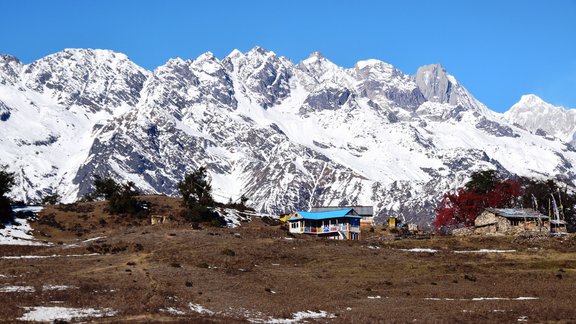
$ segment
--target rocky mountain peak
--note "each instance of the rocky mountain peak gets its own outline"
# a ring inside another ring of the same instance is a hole
[[[4,85],[8,85],[8,84],[12,85],[16,83],[18,79],[19,74],[23,66],[19,59],[14,56],[10,55],[0,54],[0,84]]]
[[[155,69],[153,73],[153,77],[161,79],[165,81],[169,80],[173,80],[176,82],[184,82],[196,79],[191,69],[191,65],[193,64],[194,60],[184,60],[179,57],[168,59],[168,61],[165,64],[160,66]]]
[[[197,62],[212,61],[219,61],[216,57],[212,52],[208,51],[198,56],[195,61]]]
[[[355,64],[354,69],[355,73],[361,78],[391,79],[398,76],[402,75],[402,73],[392,65],[382,61],[373,59],[359,61]]]
[[[7,54],[0,54],[0,65],[7,64],[15,63],[17,64],[21,64],[20,60],[15,56]]]
[[[293,67],[292,63],[283,57],[278,57],[274,52],[266,50],[257,46],[240,58],[233,60],[229,58],[223,64],[229,72],[233,72],[234,77],[239,81],[241,87],[248,97],[254,98],[258,104],[265,108],[268,108],[281,102],[289,94],[290,90],[289,81],[293,74]]]
[[[414,78],[415,82],[427,101],[438,103],[446,103],[451,105],[456,108],[471,111],[485,115],[491,113],[488,108],[477,100],[457,81],[455,77],[449,74],[441,64],[430,64],[419,68]]]
[[[259,46],[255,46],[255,47],[251,49],[248,53],[245,54],[248,56],[275,56],[276,54],[272,51],[271,51]]]
[[[241,52],[241,51],[237,49],[233,49],[226,57],[235,58],[241,57],[245,55]]]
[[[90,66],[99,65],[112,66],[133,65],[137,67],[126,55],[112,50],[102,49],[69,48],[67,48],[59,52],[47,56],[39,61],[47,62],[49,61],[69,64],[73,68],[78,68],[75,66]],[[34,61],[31,65],[35,63]]]
[[[505,118],[511,122],[519,125],[535,133],[551,135],[571,143],[576,144],[575,135],[576,137],[576,110],[555,106],[546,102],[536,95],[532,94],[522,95],[520,100],[504,113]]]
[[[338,80],[342,80],[345,74],[345,70],[332,62],[318,52],[313,52],[308,58],[300,62],[296,67],[307,74],[315,80],[320,83],[328,81],[338,82]]]
[[[235,68],[239,63],[239,62],[243,60],[245,56],[246,55],[237,49],[233,49],[222,61],[222,63],[225,67],[228,72],[233,73],[235,69]]]
[[[176,58],[171,58],[163,65],[161,66],[177,66],[185,64],[186,61],[179,57],[174,57]]]
[[[527,106],[533,108],[537,108],[542,106],[551,105],[547,103],[542,99],[534,94],[525,94],[527,95],[522,95],[518,103],[517,103],[513,106],[511,108],[522,106]]]
[[[519,101],[510,108],[505,114],[507,115],[511,115],[523,113],[545,113],[553,111],[559,113],[565,112],[566,108],[555,106],[551,104],[546,102],[535,94],[522,95]]]
[[[323,54],[322,53],[318,51],[315,51],[311,53],[308,58],[310,59],[314,58],[318,59],[322,59],[325,58]]]
[[[89,49],[65,49],[65,50],[52,54],[33,62],[25,67],[23,75],[23,80],[26,86],[35,91],[49,95],[65,106],[79,105],[86,108],[93,113],[102,110],[110,111],[114,108],[124,104],[133,105],[138,102],[140,91],[144,82],[150,73],[129,60],[126,55],[109,50]]]
[[[427,100],[433,102],[446,103],[450,103],[454,101],[452,98],[452,91],[455,85],[453,83],[445,69],[439,64],[430,64],[432,65],[421,66],[417,71],[415,78],[416,83]]]

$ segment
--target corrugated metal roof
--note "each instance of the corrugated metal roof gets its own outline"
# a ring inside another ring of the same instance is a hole
[[[297,214],[301,217],[296,217],[288,219],[288,221],[294,221],[303,219],[312,220],[320,220],[345,217],[348,218],[355,218],[360,219],[363,217],[355,215],[358,214],[351,207],[346,209],[342,209],[329,211],[319,212],[308,212],[298,211]]]
[[[532,218],[530,219],[539,218],[545,220],[547,220],[549,217],[531,209],[525,209],[503,208],[488,208],[487,210],[499,216],[507,218]]]
[[[563,220],[551,220],[550,223],[556,225],[566,225],[567,223]]]
[[[310,211],[313,212],[321,212],[338,210],[351,208],[355,210],[358,215],[363,216],[368,216],[372,217],[374,213],[373,210],[373,206],[320,206],[318,207],[312,207]]]

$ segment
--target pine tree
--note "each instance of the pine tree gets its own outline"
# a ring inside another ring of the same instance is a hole
[[[226,221],[216,212],[209,208],[215,205],[211,192],[212,188],[209,182],[206,167],[201,167],[198,169],[185,175],[184,180],[178,183],[178,189],[183,199],[183,206],[188,209],[183,213],[186,218],[194,224],[192,225],[202,222],[207,222],[214,226],[222,226],[226,224]]]
[[[7,171],[7,166],[2,166],[2,170],[0,170],[0,223],[5,223],[9,222],[13,220],[13,215],[10,202],[10,199],[7,195],[11,190],[15,183],[14,173]]]
[[[472,173],[471,178],[466,184],[465,186],[465,190],[474,192],[478,194],[484,194],[492,190],[499,182],[496,170],[484,170],[482,171],[477,171]]]
[[[205,167],[201,167],[189,174],[186,174],[184,180],[178,183],[178,189],[183,198],[183,202],[184,206],[190,209],[193,209],[199,206],[209,207],[214,205],[214,201],[211,194],[212,189],[207,177],[207,170]]]

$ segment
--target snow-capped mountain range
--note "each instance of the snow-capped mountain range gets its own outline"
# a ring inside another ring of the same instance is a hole
[[[147,71],[129,60],[124,54],[106,50],[67,49],[25,65],[10,55],[0,55],[0,162],[17,174],[18,184],[12,195],[19,199],[32,200],[57,191],[67,201],[73,201],[90,191],[94,175],[112,176],[116,179],[133,181],[143,192],[176,195],[176,184],[186,172],[201,166],[209,168],[215,198],[223,201],[234,200],[243,194],[250,198],[249,204],[262,212],[278,213],[304,209],[318,205],[374,205],[380,218],[393,214],[421,224],[430,223],[439,199],[443,193],[463,184],[472,171],[487,168],[497,169],[503,173],[543,178],[560,177],[574,184],[576,152],[570,144],[574,139],[575,126],[574,111],[552,106],[532,95],[524,97],[505,114],[494,113],[481,103],[439,65],[422,66],[414,76],[405,74],[389,64],[376,60],[359,61],[353,68],[340,68],[317,52],[298,64],[258,46],[246,53],[234,51],[221,60],[208,52],[193,60],[172,59],[153,71]]]

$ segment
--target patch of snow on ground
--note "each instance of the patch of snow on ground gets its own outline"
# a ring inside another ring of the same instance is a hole
[[[221,209],[220,211],[219,209],[219,214],[224,218],[226,222],[228,227],[233,228],[240,226],[240,216],[236,210],[230,209]]]
[[[43,285],[42,288],[42,290],[53,291],[61,291],[71,289],[78,289],[78,287],[76,286],[58,285]]]
[[[177,309],[173,307],[169,307],[165,308],[159,310],[173,315],[183,316],[181,315],[186,315],[187,313],[183,311]]]
[[[44,207],[42,206],[12,206],[12,209],[14,213],[25,212],[31,212],[36,214],[41,212],[42,211]]]
[[[453,251],[451,252],[458,253],[509,253],[518,252],[515,250],[501,250],[483,249],[479,249],[481,250],[457,251]],[[411,249],[398,249],[401,251],[411,252],[424,253],[434,253],[439,252],[439,250],[427,248],[413,248]]]
[[[463,251],[454,251],[454,253],[512,253],[517,251],[515,250],[497,250],[483,249],[479,249],[481,250]]]
[[[99,236],[101,237],[96,237],[88,239],[81,241],[81,243],[84,243],[94,241],[105,238],[105,236]]]
[[[107,308],[103,309],[85,308],[71,308],[55,306],[49,307],[42,306],[38,307],[23,307],[27,312],[21,317],[17,319],[23,321],[48,322],[59,320],[69,320],[85,318],[102,317],[107,317],[117,315],[116,311]]]
[[[0,289],[0,293],[23,292],[35,292],[35,288],[31,286],[1,286]]]
[[[100,236],[102,237],[96,237],[84,240],[77,243],[70,244],[65,246],[65,248],[80,247],[81,245],[82,244],[95,241],[100,239],[107,238],[104,236]]]
[[[444,298],[430,297],[428,298],[424,298],[425,300],[446,301],[457,301],[455,300],[462,301],[494,301],[498,300],[517,301],[533,300],[537,300],[540,298],[536,297],[519,297],[515,298],[501,297],[477,297],[468,299],[464,298],[457,299],[455,298]]]
[[[423,253],[434,253],[438,252],[438,250],[427,248],[413,248],[411,249],[399,249],[402,251],[412,252]]]
[[[23,219],[17,218],[16,221],[17,224],[5,224],[5,228],[0,230],[0,245],[24,245],[45,246],[50,244],[38,241],[34,237],[31,233],[32,229],[27,219]],[[37,213],[41,211],[43,207],[33,206],[26,207],[13,207],[13,212],[32,212]]]
[[[265,320],[255,319],[249,319],[250,322],[255,323],[265,323],[282,324],[299,323],[308,319],[336,318],[334,317],[336,316],[325,311],[317,311],[319,312],[311,311],[303,311],[297,312],[292,314],[292,318],[288,319],[281,319],[269,318]]]
[[[42,259],[47,258],[68,257],[73,257],[94,256],[100,256],[100,254],[96,253],[93,253],[89,254],[82,254],[62,255],[44,255],[46,256],[40,255],[32,255],[12,256],[0,256],[0,259]]]
[[[207,309],[202,306],[203,305],[197,304],[189,303],[189,308],[193,311],[200,314],[212,315],[215,314],[214,312]]]

